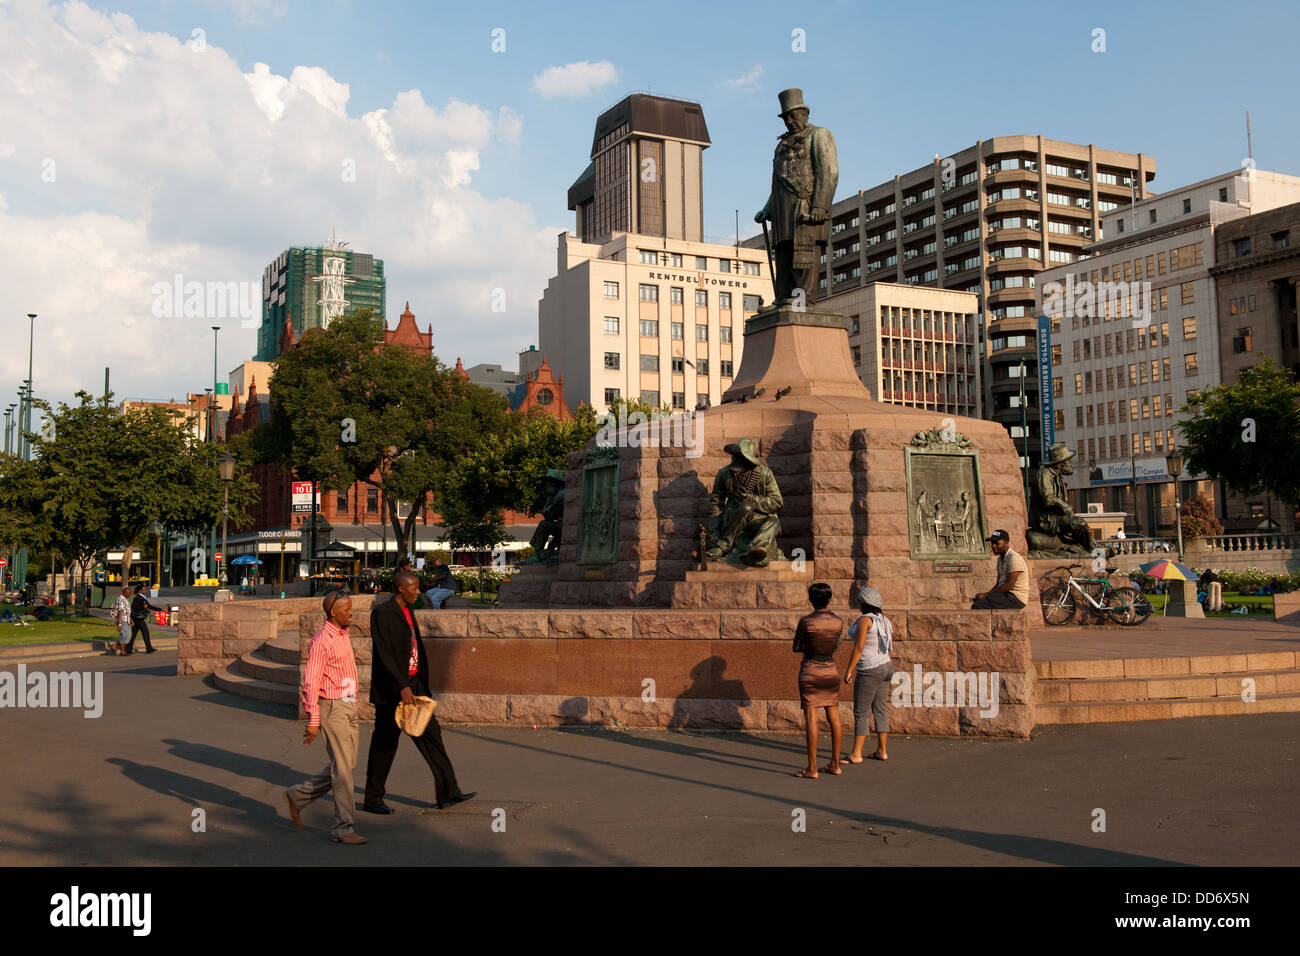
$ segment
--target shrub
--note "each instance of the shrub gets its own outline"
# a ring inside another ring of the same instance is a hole
[[[1181,514],[1184,538],[1222,534],[1222,525],[1214,514],[1213,502],[1208,496],[1202,495],[1182,503]]]

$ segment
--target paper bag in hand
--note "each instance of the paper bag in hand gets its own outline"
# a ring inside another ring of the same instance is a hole
[[[437,706],[437,702],[427,696],[415,695],[413,704],[398,703],[395,713],[395,722],[400,729],[412,737],[418,737],[422,736]]]

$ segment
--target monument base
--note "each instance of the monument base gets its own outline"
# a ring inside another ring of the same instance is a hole
[[[1195,581],[1171,581],[1167,581],[1167,598],[1165,612],[1168,617],[1204,618],[1204,611],[1201,605],[1197,600],[1197,586]]]
[[[551,584],[555,581],[557,573],[557,565],[534,564],[522,565],[500,584],[497,600],[498,604],[504,606],[523,606],[543,608],[549,606],[549,593]]]

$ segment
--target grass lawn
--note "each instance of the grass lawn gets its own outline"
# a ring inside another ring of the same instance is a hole
[[[12,624],[0,624],[0,646],[17,646],[72,641],[90,642],[94,640],[116,639],[116,630],[110,622],[101,618],[69,616],[65,619],[60,612],[55,619],[48,622],[38,622],[27,618],[28,627]],[[2,609],[12,605],[0,605]]]
[[[1225,619],[1247,621],[1265,616],[1271,617],[1273,612],[1273,599],[1271,595],[1264,596],[1244,595],[1224,593],[1223,600],[1226,606],[1249,606],[1252,612],[1246,615],[1229,613],[1228,611],[1204,613],[1206,618]],[[1162,594],[1149,594],[1145,595],[1153,606],[1153,617],[1163,614],[1166,596]]]

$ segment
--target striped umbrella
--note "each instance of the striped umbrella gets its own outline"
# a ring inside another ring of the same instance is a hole
[[[1158,560],[1140,566],[1140,570],[1146,575],[1157,579],[1193,581],[1198,577],[1188,566],[1169,560]]]

